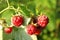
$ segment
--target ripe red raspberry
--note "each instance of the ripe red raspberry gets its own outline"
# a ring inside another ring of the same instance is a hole
[[[21,15],[19,16],[13,16],[12,18],[12,22],[15,26],[19,26],[22,25],[23,21],[23,17]]]
[[[35,33],[36,29],[36,27],[32,24],[31,24],[27,26],[27,33],[31,35]]]
[[[47,16],[43,15],[42,15],[38,17],[37,20],[37,24],[41,26],[42,27],[44,27],[48,24],[49,20]]]
[[[9,28],[4,28],[4,32],[8,34],[12,32],[12,27],[7,27]]]

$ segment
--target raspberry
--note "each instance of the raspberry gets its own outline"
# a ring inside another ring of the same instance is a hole
[[[41,26],[39,27],[44,27],[48,24],[49,20],[47,16],[43,15],[42,15],[38,17],[37,20],[37,24]]]
[[[9,28],[4,28],[4,32],[8,34],[12,32],[12,27],[7,27]]]
[[[41,27],[37,25],[37,27],[35,28],[37,28],[35,32],[35,35],[39,35],[41,32],[42,28]]]
[[[36,30],[34,34],[37,35],[39,35],[41,32],[41,30],[37,29]]]
[[[19,26],[22,25],[23,21],[23,17],[21,15],[19,16],[13,16],[12,18],[12,22],[15,26]]]
[[[27,33],[31,35],[35,33],[36,29],[36,27],[32,24],[31,24],[27,26]]]

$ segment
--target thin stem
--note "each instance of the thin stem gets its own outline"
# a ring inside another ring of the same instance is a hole
[[[9,8],[10,5],[9,4],[9,2],[10,1],[6,0]]]
[[[9,7],[6,8],[1,11],[0,10],[0,14],[5,11],[9,9]]]
[[[17,12],[19,11],[19,7],[18,5]]]
[[[14,11],[18,10],[16,9],[12,6],[11,5],[9,9],[13,9]]]
[[[15,11],[17,10],[15,8],[11,6],[12,7],[8,7],[4,9],[1,11],[0,10],[0,14],[9,9],[13,9]]]

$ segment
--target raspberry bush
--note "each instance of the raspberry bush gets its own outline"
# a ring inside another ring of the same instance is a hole
[[[3,38],[2,36],[3,40],[54,40],[55,36],[54,38],[55,34],[54,36],[55,32],[55,28],[56,30],[55,25],[56,27],[55,23],[55,19],[52,19],[56,17],[54,15],[55,11],[56,6],[55,8],[56,5],[56,1],[52,0],[53,1],[49,0],[44,1],[46,0],[0,0],[0,24],[3,28],[2,27],[3,33]]]

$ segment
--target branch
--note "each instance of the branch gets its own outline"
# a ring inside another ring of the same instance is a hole
[[[0,14],[9,9],[13,9],[15,11],[17,10],[12,6],[10,7],[8,7],[4,9],[1,11],[0,10]]]
[[[9,9],[9,7],[6,8],[1,11],[0,10],[0,14],[5,11]]]
[[[9,2],[10,1],[6,0],[9,8],[10,5],[9,4]]]

